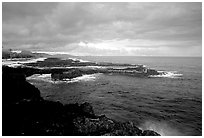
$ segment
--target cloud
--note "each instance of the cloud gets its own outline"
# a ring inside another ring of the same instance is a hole
[[[2,19],[3,33],[2,31],[3,46],[8,48],[38,50],[66,50],[75,54],[86,55],[159,55],[163,55],[166,53],[171,56],[197,56],[196,53],[201,57],[202,39],[202,3],[6,3],[4,2],[2,6]],[[192,48],[192,52],[187,51]]]

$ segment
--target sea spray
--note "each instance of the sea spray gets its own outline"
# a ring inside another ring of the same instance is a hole
[[[3,59],[2,61],[2,65],[5,65],[9,67],[16,67],[23,66],[23,64],[30,63],[35,63],[39,61],[43,61],[48,58],[15,58],[13,59]]]
[[[144,124],[143,124],[140,126],[139,127],[143,130],[152,130],[162,135],[163,136],[181,136],[185,134],[183,134],[176,129],[171,126],[166,122],[151,121],[149,120],[150,121],[145,121]]]
[[[97,74],[86,75],[82,75],[82,76],[71,79],[66,79],[58,81],[56,81],[52,80],[51,75],[52,74],[35,74],[26,78],[28,80],[38,80],[46,82],[55,83],[53,84],[64,83],[71,83],[85,81],[83,82],[88,81],[93,81],[102,73],[95,73]]]
[[[183,76],[183,74],[181,74],[176,71],[157,71],[161,74],[157,75],[150,75],[150,77],[161,78],[179,78]]]

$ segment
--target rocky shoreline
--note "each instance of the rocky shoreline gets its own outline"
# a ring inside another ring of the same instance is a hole
[[[46,60],[29,63],[24,63],[21,65],[16,67],[20,72],[24,72],[26,76],[27,77],[34,74],[51,74],[52,81],[53,80],[61,80],[61,81],[74,78],[79,77],[83,75],[87,75],[91,74],[100,73],[108,74],[110,73],[123,75],[127,75],[137,77],[147,77],[153,75],[159,75],[160,73],[153,69],[148,68],[142,65],[121,64],[109,63],[103,62],[99,63],[89,62],[82,62],[79,60],[70,58],[68,59],[51,58],[47,58]]]
[[[130,122],[126,122],[124,123],[108,118],[104,115],[95,115],[92,105],[88,103],[78,104],[72,104],[64,105],[59,102],[49,101],[45,100],[40,96],[40,92],[37,88],[26,81],[26,76],[31,75],[36,71],[26,69],[22,70],[17,68],[3,67],[2,70],[2,95],[3,99],[2,104],[2,134],[5,136],[12,136],[16,135],[19,136],[23,135],[30,136],[45,136],[43,135],[51,136],[67,135],[90,136],[119,136],[117,135],[124,136],[126,135],[131,136],[131,135],[138,136],[159,136],[159,134],[153,131],[149,130],[142,130],[137,127],[134,123]]]

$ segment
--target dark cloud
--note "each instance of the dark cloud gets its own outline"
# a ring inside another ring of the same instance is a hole
[[[3,46],[5,47],[19,49],[21,48],[33,50],[52,50],[56,51],[65,50],[72,53],[84,55],[135,55],[153,55],[160,55],[169,54],[173,56],[183,55],[184,56],[194,56],[201,55],[202,41],[202,3],[136,3],[4,3],[2,5],[2,31]],[[88,44],[86,45],[78,45],[85,42]],[[193,49],[190,54],[189,49]]]

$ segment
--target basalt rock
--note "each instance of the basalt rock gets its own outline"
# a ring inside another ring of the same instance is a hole
[[[151,69],[147,69],[147,74],[150,75],[159,75],[159,72],[155,70]]]
[[[35,63],[25,63],[21,66],[17,67],[18,72],[22,73],[23,72],[26,76],[26,77],[30,76],[34,74],[51,74],[52,79],[55,80],[59,80],[63,81],[68,79],[72,79],[84,75],[98,73],[107,73],[107,74],[111,73],[119,75],[127,75],[135,77],[147,77],[151,75],[160,75],[158,74],[160,73],[153,69],[150,69],[142,65],[121,64],[105,63],[82,62],[77,61],[79,60],[68,59],[64,60],[57,58],[48,58],[43,61],[39,61]]]
[[[83,112],[83,114],[84,114],[91,117],[95,117],[94,111],[93,108],[90,103],[85,102],[83,105],[82,103],[80,107]]]
[[[3,104],[6,103],[10,103],[8,102],[14,103],[18,102],[22,100],[42,100],[41,96],[40,95],[40,91],[34,86],[27,82],[25,78],[25,74],[20,71],[17,69],[7,68],[3,68],[2,75],[2,92],[3,99],[2,97]]]
[[[53,80],[59,80],[70,79],[82,76],[83,75],[81,71],[78,69],[71,69],[65,72],[56,73],[52,73],[51,76]]]
[[[161,136],[159,134],[151,130],[145,130],[142,134],[142,136]]]

